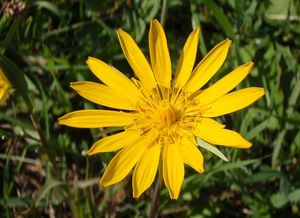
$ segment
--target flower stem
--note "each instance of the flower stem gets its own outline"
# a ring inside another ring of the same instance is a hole
[[[23,96],[25,103],[26,103],[28,108],[28,112],[30,116],[31,121],[38,134],[40,138],[40,141],[43,146],[43,148],[48,159],[54,168],[55,164],[55,161],[47,139],[40,124],[40,122],[36,116],[33,109],[33,106],[28,96],[26,95]]]
[[[48,143],[43,131],[40,125],[40,123],[35,114],[31,112],[30,117],[31,120],[34,127],[37,131],[38,134],[40,138],[40,141],[43,146],[45,152],[49,160],[53,167],[55,162],[54,159],[54,158]]]
[[[168,2],[167,0],[163,0],[162,7],[161,15],[160,20],[161,25],[164,26],[167,14],[167,8]]]
[[[149,213],[148,218],[154,218],[155,216],[157,211],[157,207],[158,199],[161,187],[162,179],[159,177],[157,180],[153,194],[151,203]]]

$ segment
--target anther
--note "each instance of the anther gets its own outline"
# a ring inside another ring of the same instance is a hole
[[[178,117],[177,118],[177,113],[173,106],[171,104],[167,103],[162,103],[158,108],[157,113],[157,117],[161,127],[169,127],[174,123],[176,122]]]

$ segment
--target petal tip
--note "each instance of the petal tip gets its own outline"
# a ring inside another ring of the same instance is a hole
[[[177,194],[173,193],[171,194],[170,195],[170,199],[175,200],[177,200],[179,195],[179,193],[175,193]]]
[[[258,87],[257,90],[258,95],[257,93],[258,97],[259,98],[265,95],[265,89],[261,87]]]
[[[249,67],[251,71],[252,67],[253,69],[254,63],[253,61],[248,61],[248,62],[240,66]]]
[[[99,181],[100,185],[104,187],[108,187],[110,185],[106,182],[108,181],[104,181],[103,182],[104,178],[103,176]]]
[[[197,169],[198,174],[199,173],[204,173],[205,170],[204,170],[203,166]]]
[[[153,19],[153,21],[152,19],[150,23],[159,23],[159,24],[161,23],[157,20],[159,19]]]
[[[243,148],[247,149],[251,147],[252,147],[252,143],[248,141],[244,144],[244,147]]]
[[[205,172],[204,163],[203,163],[200,169],[200,173],[204,173]]]
[[[140,197],[142,193],[143,192],[139,192],[134,190],[133,193],[133,198],[140,198]]]
[[[122,28],[118,28],[116,31],[118,36],[122,35],[126,33]]]
[[[152,20],[151,19],[150,25],[150,29],[152,27],[153,29],[153,27],[157,29],[161,28],[162,30],[163,28],[160,22],[156,19]]]
[[[94,57],[90,56],[89,55],[86,61],[86,63],[90,62],[91,60],[96,59]]]
[[[243,65],[240,65],[248,70],[246,71],[249,72],[252,70],[252,69],[254,65],[254,62],[250,61],[248,62]]]
[[[90,149],[86,152],[87,156],[91,156],[96,153],[93,152],[94,149],[90,148],[92,149]]]
[[[248,71],[251,71],[254,65],[254,62],[250,61],[249,62],[249,66],[250,70]]]
[[[87,60],[85,62],[88,66],[90,68],[92,66],[93,62],[100,61],[96,58],[91,56],[88,56]]]
[[[196,36],[199,40],[200,27],[196,27],[192,32],[191,34],[196,35]]]
[[[232,40],[227,38],[226,41],[226,43],[229,47],[231,45],[232,41]]]
[[[58,124],[60,125],[64,125],[64,116],[60,117],[58,119]]]

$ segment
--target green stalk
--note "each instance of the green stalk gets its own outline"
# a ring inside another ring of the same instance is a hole
[[[162,182],[162,178],[159,177],[157,180],[153,194],[151,203],[149,211],[148,218],[154,218],[157,212],[157,205],[160,191]]]
[[[167,10],[168,2],[167,0],[163,0],[161,15],[160,20],[161,25],[164,26],[166,20],[167,14]]]

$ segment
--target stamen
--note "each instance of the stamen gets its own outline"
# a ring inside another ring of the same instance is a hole
[[[177,121],[177,113],[173,106],[169,103],[167,102],[162,102],[157,109],[156,116],[157,122],[160,123],[161,128],[168,127],[169,127],[174,123]]]

